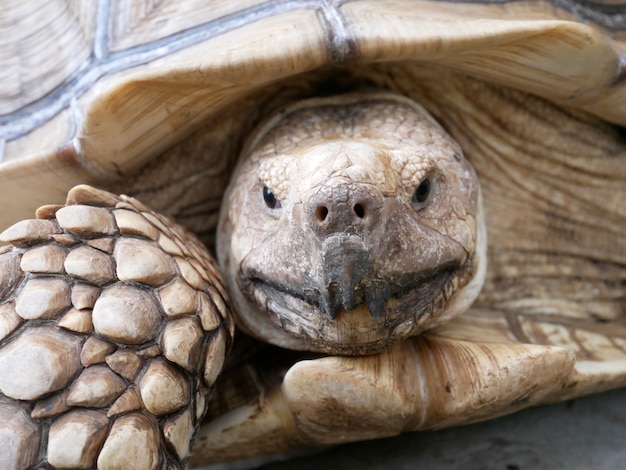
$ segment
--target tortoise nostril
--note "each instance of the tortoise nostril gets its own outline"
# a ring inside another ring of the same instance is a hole
[[[323,222],[326,218],[329,212],[327,207],[322,205],[318,206],[315,212],[315,216],[319,222]]]
[[[319,237],[328,237],[338,233],[358,233],[363,234],[372,230],[379,221],[377,214],[381,213],[384,203],[384,197],[377,188],[370,184],[352,182],[348,184],[341,179],[329,181],[328,186],[315,187],[311,194],[305,194],[303,199],[304,221]]]

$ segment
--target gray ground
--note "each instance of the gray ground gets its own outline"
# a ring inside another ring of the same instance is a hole
[[[500,470],[591,469],[601,470],[626,469],[626,388],[565,403],[529,409],[514,415],[483,423],[436,432],[422,433],[408,433],[395,438],[340,446],[315,455],[283,462],[277,462],[264,466],[262,470],[342,470],[346,469],[379,470],[438,469],[449,470],[471,469]]]

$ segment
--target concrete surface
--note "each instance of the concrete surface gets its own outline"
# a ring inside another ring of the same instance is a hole
[[[394,438],[339,446],[318,454],[262,466],[263,470],[354,470],[401,470],[428,469],[459,470],[470,469],[499,470],[542,470],[563,469],[626,470],[626,388],[559,404],[529,409],[510,416],[487,422],[437,432],[409,433]]]

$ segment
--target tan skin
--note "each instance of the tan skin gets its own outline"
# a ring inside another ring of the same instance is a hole
[[[284,347],[343,354],[366,354],[379,351],[466,310],[476,296],[483,277],[484,241],[479,240],[480,196],[477,177],[459,147],[421,107],[406,99],[389,94],[360,94],[300,103],[268,120],[251,140],[231,184],[222,213],[218,251],[243,329],[256,337]]]

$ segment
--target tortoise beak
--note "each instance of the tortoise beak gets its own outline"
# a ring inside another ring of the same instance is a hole
[[[359,235],[337,234],[326,239],[323,244],[322,251],[322,258],[323,284],[320,288],[320,309],[334,320],[342,309],[350,311],[365,303],[373,319],[377,320],[383,316],[386,302],[390,296],[390,291],[386,282],[374,279],[370,245]]]

